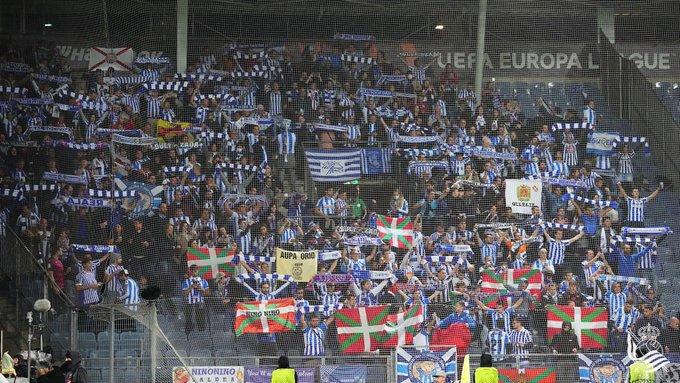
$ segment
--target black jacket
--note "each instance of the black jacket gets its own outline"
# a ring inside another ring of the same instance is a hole
[[[572,353],[572,349],[578,349],[579,347],[578,340],[576,336],[572,331],[566,332],[562,331],[553,338],[551,342],[551,347],[559,353],[564,354]]]

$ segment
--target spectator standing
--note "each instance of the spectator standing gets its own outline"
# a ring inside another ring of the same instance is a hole
[[[207,313],[205,305],[205,298],[210,292],[208,282],[198,275],[198,266],[194,264],[189,267],[189,274],[182,284],[181,289],[183,293],[187,298],[185,309],[185,330],[188,334],[196,329],[203,332],[206,328]]]

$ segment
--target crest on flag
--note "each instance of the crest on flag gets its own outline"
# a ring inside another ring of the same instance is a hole
[[[203,247],[199,248],[191,247],[187,249],[187,266],[196,265],[198,266],[199,275],[208,280],[215,278],[220,271],[229,275],[234,274],[235,268],[233,263],[236,250],[236,245],[229,248],[225,248]]]
[[[134,59],[134,51],[130,48],[110,48],[92,47],[90,50],[89,70],[101,70],[105,71],[111,68],[117,71],[132,71],[132,63]]]
[[[153,208],[157,208],[161,202],[161,198],[157,197],[163,190],[163,186],[158,186],[140,182],[128,181],[124,181],[117,177],[114,182],[117,187],[122,191],[131,192],[136,197],[125,198],[123,201],[123,207],[130,212],[129,215],[132,219],[140,217],[147,216]]]
[[[398,347],[396,350],[396,383],[426,383],[433,382],[434,374],[441,371],[445,372],[446,376],[448,382],[453,382],[457,380],[457,351],[456,347],[452,347],[446,350],[434,351],[423,351],[413,348],[404,348]]]
[[[413,223],[411,221],[410,217],[404,217],[400,218],[377,215],[377,224],[378,236],[385,242],[396,248],[408,249],[412,248],[414,239]]]
[[[325,182],[341,182],[352,181],[361,178],[361,150],[357,149],[339,149],[329,150],[309,149],[305,151],[310,172],[314,181]]]
[[[578,354],[579,362],[579,377],[581,382],[596,383],[603,382],[620,383],[624,383],[628,381],[628,366],[633,362],[630,358],[623,354]]]
[[[391,151],[386,148],[368,148],[361,150],[361,165],[362,173],[366,175],[370,175],[388,173],[391,171]]]

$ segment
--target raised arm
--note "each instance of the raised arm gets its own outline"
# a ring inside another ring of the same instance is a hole
[[[289,284],[290,286],[290,281],[286,281],[285,283],[271,293],[272,295],[276,296],[284,290]]]
[[[622,185],[621,181],[617,181],[617,186],[622,196],[626,199],[630,198],[629,197],[626,192]]]
[[[390,279],[384,279],[382,282],[371,289],[370,292],[375,295],[379,294],[385,287],[387,284],[389,280]]]
[[[554,242],[554,239],[549,235],[548,230],[544,230],[543,232],[544,236],[548,242]]]
[[[332,263],[328,270],[326,271],[330,274],[336,269],[339,259],[335,259]]]
[[[647,201],[651,201],[653,199],[659,194],[662,189],[662,186],[659,186],[654,192],[647,197]]]
[[[476,298],[474,300],[479,308],[482,310],[488,311],[492,309],[487,306],[480,300]]]
[[[243,285],[253,296],[257,296],[258,294],[258,292],[253,289],[249,284],[244,281],[240,281],[238,278],[237,281]]]
[[[579,240],[580,238],[584,236],[585,233],[582,229],[578,234],[567,241],[569,245]]]

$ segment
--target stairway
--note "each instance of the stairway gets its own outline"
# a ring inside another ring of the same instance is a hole
[[[3,332],[3,347],[2,352],[8,351],[12,354],[20,351],[26,348],[27,328],[26,323],[22,323],[22,318],[20,313],[19,323],[17,323],[16,312],[16,302],[14,298],[14,293],[8,291],[7,287],[11,284],[6,280],[0,279],[0,305],[0,328]]]

